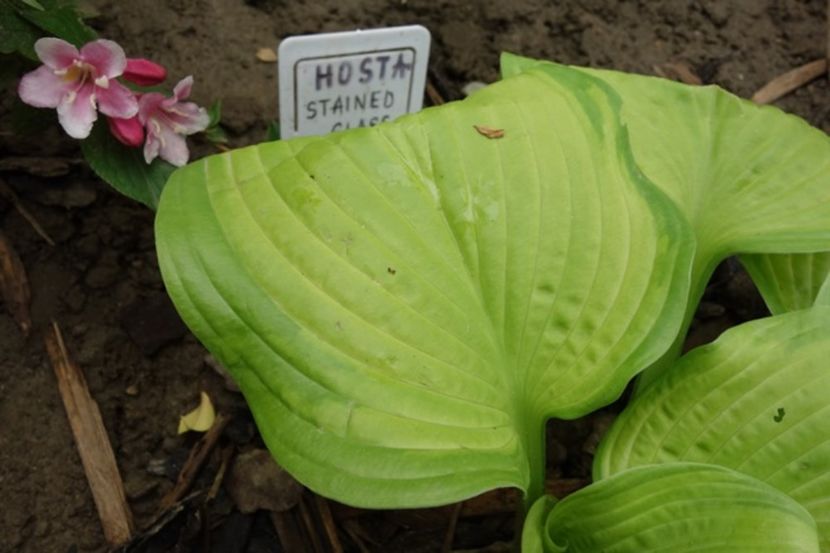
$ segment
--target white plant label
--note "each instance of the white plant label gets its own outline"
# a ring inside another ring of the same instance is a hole
[[[351,128],[372,126],[421,109],[425,85],[430,43],[430,32],[421,25],[289,37],[281,42],[279,49],[280,132],[283,139],[299,136],[320,135]]]

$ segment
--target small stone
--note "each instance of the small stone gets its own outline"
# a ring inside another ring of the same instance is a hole
[[[129,475],[128,475],[124,483],[125,493],[130,500],[138,500],[145,497],[154,491],[158,486],[158,481],[141,473],[134,473]]]
[[[87,298],[81,286],[76,285],[71,288],[63,298],[64,303],[74,312],[78,312],[82,310],[85,304]]]
[[[462,89],[462,93],[466,96],[468,96],[486,87],[487,85],[486,83],[478,81],[473,81],[466,84]]]
[[[158,293],[146,298],[138,298],[123,311],[120,323],[130,338],[141,350],[144,355],[148,356],[153,354],[166,345],[182,338],[187,334],[187,329],[175,309],[168,296],[164,293]]]
[[[137,385],[133,384],[132,384],[125,389],[125,394],[132,397],[135,397],[139,395],[139,389]]]
[[[240,512],[245,513],[251,513],[261,509],[270,511],[281,512],[292,508],[298,503],[303,489],[301,485],[283,469],[278,465],[269,452],[263,449],[256,449],[240,454],[236,459],[225,486]]]
[[[109,287],[116,282],[120,272],[120,268],[117,260],[117,256],[112,252],[108,252],[101,256],[94,266],[87,272],[84,281],[87,286],[93,289],[100,289]]]
[[[714,302],[706,301],[702,301],[698,307],[696,315],[702,319],[711,319],[723,316],[726,312],[726,308],[722,305]]]

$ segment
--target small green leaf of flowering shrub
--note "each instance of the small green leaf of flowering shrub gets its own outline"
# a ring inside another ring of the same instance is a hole
[[[147,164],[140,149],[127,147],[118,142],[108,131],[105,124],[102,122],[94,127],[89,137],[80,144],[85,158],[97,175],[121,193],[146,205],[152,209],[156,209],[163,188],[175,168],[161,159],[155,159],[151,164]]]

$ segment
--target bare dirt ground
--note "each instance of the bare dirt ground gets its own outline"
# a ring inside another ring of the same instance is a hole
[[[250,448],[258,439],[243,402],[205,362],[206,352],[182,326],[165,295],[155,257],[152,212],[112,192],[81,164],[77,146],[54,131],[23,141],[0,123],[0,149],[8,156],[58,156],[69,161],[54,177],[35,176],[25,169],[0,173],[56,241],[55,247],[47,245],[7,200],[0,199],[0,226],[20,255],[31,279],[34,332],[24,339],[11,317],[0,308],[0,551],[27,553],[103,552],[107,548],[43,345],[42,334],[52,319],[61,323],[70,352],[85,371],[92,394],[99,403],[139,527],[148,524],[196,438],[176,436],[177,417],[197,404],[200,390],[209,391],[220,412],[236,415],[224,439],[228,447]],[[152,58],[165,65],[174,81],[188,74],[195,75],[194,100],[206,105],[221,97],[232,147],[261,142],[277,111],[276,65],[256,60],[257,48],[277,46],[279,39],[296,34],[418,23],[432,31],[431,78],[447,99],[458,99],[466,82],[497,80],[500,50],[567,63],[654,74],[656,65],[683,61],[706,83],[714,83],[746,98],[774,76],[824,55],[827,29],[826,0],[766,0],[560,1],[341,0],[337,1],[232,0],[118,1],[94,0],[92,24],[102,36],[119,41],[130,55]],[[431,551],[440,550],[453,509],[363,514],[334,505],[346,551]],[[579,486],[588,476],[591,446],[610,418],[608,412],[554,428],[548,457],[553,481],[562,489]],[[269,518],[235,512],[225,494],[219,494],[208,525],[214,552],[293,551],[281,548]],[[723,266],[709,295],[709,310],[696,327],[700,336],[711,337],[727,324],[764,313],[741,273]],[[510,538],[513,527],[501,495],[475,512],[462,511],[453,547],[476,550]],[[830,132],[830,87],[822,77],[779,102],[779,106]],[[140,551],[203,551],[200,535],[190,514]],[[219,462],[219,449],[205,470],[209,481]],[[197,156],[212,152],[211,145],[196,144]]]

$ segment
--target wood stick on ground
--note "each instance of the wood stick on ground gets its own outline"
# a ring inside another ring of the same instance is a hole
[[[37,219],[28,210],[22,203],[20,199],[11,187],[0,179],[0,194],[13,204],[15,208],[29,223],[38,235],[39,235],[51,246],[55,246],[55,242],[42,227]]]
[[[826,13],[827,19],[827,26],[826,49],[826,60],[827,66],[828,78],[830,78],[830,0],[828,0]]]
[[[231,418],[219,414],[211,427],[193,447],[187,459],[178,476],[176,484],[160,501],[159,512],[165,511],[178,502],[188,492],[200,470],[210,453],[216,445],[225,428]]]
[[[828,59],[818,59],[810,62],[776,77],[769,82],[756,92],[751,98],[753,102],[760,104],[768,104],[774,102],[784,96],[826,73],[828,68]]]
[[[295,511],[299,511],[300,516],[304,526],[310,539],[315,553],[325,553],[322,543],[319,537],[317,529],[311,514],[311,510],[308,505],[307,500],[307,495],[303,495]]]
[[[20,328],[24,336],[28,337],[32,326],[30,311],[30,303],[31,297],[29,284],[24,265],[8,239],[2,231],[0,231],[0,295],[5,303],[6,308]]]
[[[81,369],[70,360],[59,326],[53,321],[51,329],[45,336],[46,348],[57,378],[59,389],[103,529],[106,540],[114,547],[129,541],[134,530],[133,520],[115,458],[97,403],[91,396]]]
[[[346,532],[360,551],[362,553],[371,553],[364,541],[362,535],[364,532],[357,518],[344,521],[343,526]]]
[[[283,551],[293,552],[295,551],[299,552],[308,550],[304,543],[301,532],[299,531],[298,526],[292,515],[294,510],[277,512],[272,511],[270,514],[271,519],[280,541]]]
[[[333,553],[343,553],[343,548],[338,536],[337,529],[330,510],[328,502],[324,497],[315,494],[316,505]]]
[[[456,529],[459,518],[464,503],[463,501],[458,503],[453,507],[442,548],[442,553],[449,553],[452,551],[452,547],[455,536]]]
[[[213,482],[210,488],[206,500],[213,500],[218,495],[220,487],[224,480],[231,459],[234,453],[234,448],[231,446],[227,446],[221,452],[221,463]]]
[[[446,103],[445,99],[441,95],[435,86],[431,81],[427,81],[426,87],[426,91],[427,95],[434,106],[438,106]]]

